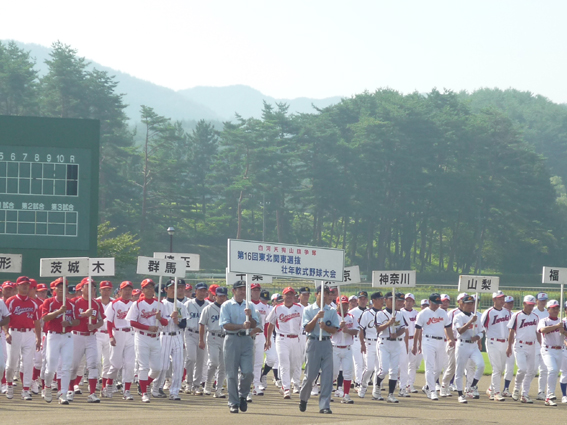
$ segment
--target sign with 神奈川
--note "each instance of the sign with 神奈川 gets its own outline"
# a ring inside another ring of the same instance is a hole
[[[416,270],[405,270],[403,271],[372,271],[372,287],[416,287]]]

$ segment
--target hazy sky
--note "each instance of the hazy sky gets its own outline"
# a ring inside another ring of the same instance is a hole
[[[462,1],[458,0],[325,1],[295,0],[276,1],[214,0],[182,1],[153,0],[33,1],[3,1],[0,10],[0,39],[11,39],[48,46],[54,41],[59,40],[77,49],[79,55],[146,80],[178,90],[198,86],[221,86],[244,83],[277,98],[345,96],[386,86],[405,92],[429,91],[432,87],[471,91],[481,87],[515,88],[545,95],[555,102],[567,102],[567,0]]]

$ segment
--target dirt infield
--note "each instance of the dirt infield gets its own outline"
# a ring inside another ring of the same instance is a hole
[[[376,424],[377,420],[393,425],[446,423],[475,425],[480,424],[503,424],[532,422],[537,420],[544,424],[547,420],[563,422],[567,414],[567,404],[560,403],[558,407],[545,407],[542,401],[534,401],[534,405],[524,405],[509,398],[504,402],[489,401],[483,392],[479,400],[470,400],[467,405],[458,404],[456,396],[435,402],[428,400],[423,393],[413,394],[411,398],[400,399],[400,404],[372,401],[369,393],[364,400],[353,394],[354,405],[343,405],[338,398],[331,405],[332,415],[319,414],[317,400],[311,397],[305,413],[298,412],[298,396],[294,394],[291,400],[284,400],[272,384],[264,397],[255,397],[246,413],[229,414],[226,399],[215,399],[211,397],[183,395],[181,403],[160,399],[152,399],[151,404],[142,404],[137,394],[134,401],[125,402],[117,392],[112,399],[103,399],[100,404],[87,404],[85,395],[75,396],[75,400],[70,406],[59,406],[55,401],[48,405],[37,395],[32,402],[21,401],[17,390],[13,400],[7,400],[4,395],[0,397],[0,424],[28,424],[39,423],[43,425],[58,424],[90,425],[119,424],[156,424],[163,425],[167,423],[207,425],[223,424],[238,425],[264,424],[287,425],[336,423],[365,425]],[[485,376],[478,387],[485,390],[489,381]],[[534,379],[531,392],[535,400],[537,383]],[[424,374],[418,374],[417,383],[422,386]]]

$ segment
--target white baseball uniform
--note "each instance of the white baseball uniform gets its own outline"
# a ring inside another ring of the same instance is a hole
[[[445,347],[447,362],[444,371],[441,384],[444,388],[448,388],[448,387],[455,374],[456,368],[455,346],[451,347],[447,340]],[[458,308],[448,311],[448,316],[452,327],[452,324],[455,316],[462,311]],[[458,333],[451,327],[451,332],[453,332],[453,336],[455,340],[458,338]]]
[[[3,376],[5,370],[6,362],[6,355],[4,347],[0,347],[0,376]],[[1,299],[0,300],[0,320],[1,320],[11,315],[11,314],[6,306],[5,302]],[[0,332],[4,338],[3,331],[0,331]],[[3,337],[3,341],[5,344],[5,340]]]
[[[125,385],[125,389],[129,390],[126,385],[132,383],[134,376],[134,360],[136,355],[134,330],[129,320],[126,320],[127,315],[130,308],[133,304],[132,300],[125,300],[118,298],[108,305],[105,311],[107,318],[107,329],[109,329],[109,336],[113,336],[117,345],[110,347],[110,368],[108,373],[110,379],[116,379],[120,370],[122,370],[122,380]],[[109,328],[108,323],[111,323],[112,331]]]
[[[98,349],[97,366],[100,378],[109,378],[110,362],[110,341],[107,326],[107,318],[104,319],[104,324],[97,330],[96,334],[97,346]],[[102,300],[102,296],[95,299],[102,305],[104,312],[106,308],[115,300],[111,297],[109,303],[104,304]]]
[[[351,351],[353,356],[354,368],[354,379],[357,384],[361,384],[360,383],[364,369],[364,356],[361,351],[360,346],[360,342],[357,334],[353,340]],[[358,327],[359,320],[366,308],[363,309],[359,307],[349,310],[349,314],[353,315]]]
[[[373,372],[378,372],[379,364],[379,353],[377,349],[377,342],[378,336],[376,330],[376,314],[381,310],[376,310],[375,308],[371,308],[364,311],[360,317],[359,326],[364,332],[366,352],[364,355],[365,361],[365,367],[362,376],[362,381],[360,385],[364,392],[368,386],[368,382]]]
[[[506,366],[507,357],[506,352],[509,332],[507,326],[511,316],[510,311],[505,308],[498,310],[492,306],[482,314],[481,321],[483,327],[486,333],[486,348],[490,363],[492,367],[491,384],[491,389],[495,395],[501,393],[501,378]]]
[[[453,319],[452,328],[457,334],[455,353],[456,372],[455,373],[455,385],[458,391],[463,391],[463,376],[469,359],[473,361],[476,367],[473,379],[480,380],[484,371],[484,360],[479,348],[477,341],[471,340],[478,335],[481,339],[483,335],[482,326],[479,326],[478,320],[467,330],[459,334],[457,331],[470,321],[473,313],[468,313],[461,311],[455,315]]]
[[[198,323],[204,325],[206,333],[206,342],[208,349],[207,376],[206,374],[205,389],[206,392],[212,392],[212,385],[217,374],[217,390],[223,387],[226,376],[223,352],[223,346],[225,335],[224,329],[220,327],[219,321],[220,317],[220,310],[221,306],[216,302],[208,305],[203,309]]]
[[[352,353],[352,348],[354,341],[354,336],[344,332],[340,328],[336,333],[331,336],[331,339],[333,347],[333,381],[337,378],[340,369],[343,373],[343,377],[345,381],[352,381],[353,377],[353,368],[354,364]],[[358,330],[359,326],[358,322],[352,314],[348,313],[344,317],[344,321],[346,325],[346,329],[353,330]],[[338,312],[340,322],[343,320]]]
[[[547,379],[546,398],[550,398],[554,395],[560,368],[562,364],[565,337],[558,329],[547,333],[541,333],[542,328],[559,324],[560,322],[559,318],[548,317],[539,320],[537,328],[540,332],[542,336],[541,355],[546,367],[548,375]],[[563,329],[567,330],[564,323],[563,324]]]
[[[518,368],[516,376],[515,387],[520,390],[522,396],[528,396],[531,382],[535,375],[535,351],[537,339],[537,327],[539,320],[537,316],[533,312],[528,315],[523,310],[513,314],[507,325],[508,329],[515,329],[514,351]]]
[[[400,360],[400,388],[412,388],[415,382],[416,372],[420,365],[422,358],[422,354],[418,352],[415,356],[412,351],[413,341],[415,334],[415,325],[418,312],[414,309],[408,310],[402,307],[401,311],[404,315],[408,326],[408,350],[406,355],[404,356],[403,350]]]
[[[535,366],[538,371],[538,393],[546,393],[547,387],[547,379],[548,373],[546,365],[542,358],[541,345],[536,340]],[[533,313],[537,316],[539,320],[549,317],[549,312],[545,309],[541,312],[536,305],[533,310]]]
[[[260,391],[262,371],[262,367],[264,360],[264,350],[266,339],[264,332],[264,327],[269,310],[268,306],[260,301],[251,301],[250,306],[256,310],[259,320],[256,327],[262,330],[254,336],[254,367],[253,371],[254,375],[253,383],[255,391]]]
[[[403,313],[395,312],[395,321],[393,325],[381,331],[378,336],[379,340],[378,344],[379,358],[379,370],[374,379],[376,385],[378,379],[383,380],[388,373],[389,379],[396,381],[398,380],[401,347],[400,342],[404,341],[404,334],[396,336],[397,332],[408,327]],[[386,308],[376,313],[376,326],[381,326],[391,320],[393,312],[390,309]]]
[[[187,326],[185,332],[185,337],[186,357],[185,361],[186,377],[187,386],[191,387],[191,391],[197,391],[203,381],[203,371],[207,355],[207,349],[199,349],[199,320],[202,312],[205,307],[210,304],[207,300],[200,301],[196,299],[190,299],[185,304],[188,316],[187,321]]]

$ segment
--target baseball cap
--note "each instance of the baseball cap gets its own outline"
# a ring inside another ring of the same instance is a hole
[[[465,303],[474,303],[474,297],[470,295],[465,295],[462,300],[464,304]]]
[[[360,297],[364,297],[368,298],[368,292],[366,291],[359,291],[357,295],[358,295],[359,299]]]
[[[450,296],[447,294],[442,294],[440,295],[441,301],[450,300]]]
[[[393,296],[392,292],[390,290],[388,293],[387,291],[384,295],[384,298],[387,299],[392,298]]]
[[[40,284],[37,284],[36,290],[39,292],[47,291],[48,289],[47,285],[43,283],[38,283]]]
[[[86,277],[82,279],[81,282],[83,285],[91,283],[94,285],[96,285],[96,283],[92,278]]]
[[[133,288],[133,283],[130,281],[123,281],[120,285],[120,289],[122,289],[129,286],[129,287]]]
[[[191,290],[193,289],[192,285],[188,284],[185,285],[185,290]]]
[[[514,297],[512,296],[506,296],[504,301],[506,302],[504,303],[514,302]]]
[[[281,303],[283,302],[283,296],[280,294],[279,293],[276,301],[276,302]]]
[[[16,285],[27,284],[25,283],[29,284],[30,282],[28,277],[26,276],[19,276],[16,281]]]
[[[77,291],[82,290],[83,284],[81,281],[80,283],[78,283],[75,287],[75,291]]]
[[[549,300],[546,305],[546,308],[558,307],[559,305],[559,301],[555,300]]]
[[[55,289],[58,285],[63,284],[63,280],[62,278],[58,278],[50,283],[50,287],[51,289]]]
[[[132,294],[134,296],[139,295],[141,294],[141,290],[139,289],[133,289]]]
[[[317,285],[316,292],[316,293],[320,293],[321,291],[321,285]],[[324,291],[329,291],[331,290],[328,286],[324,285],[323,288]]]
[[[240,280],[233,283],[233,289],[241,288],[246,286],[246,282],[242,280]],[[198,283],[196,286],[196,289],[200,289],[199,286],[202,283]]]
[[[151,279],[144,279],[141,283],[141,288],[144,288],[149,285],[153,285],[155,288],[155,284],[153,280]]]
[[[354,300],[358,300],[358,297],[355,295],[353,295],[349,297],[348,300],[350,301]]]
[[[309,293],[310,295],[311,291],[309,287],[301,287],[298,292],[301,294],[305,293]]]
[[[177,285],[181,285],[185,286],[186,284],[185,280],[181,278],[178,278],[177,281]]]
[[[457,301],[461,301],[466,295],[469,295],[466,293],[460,293],[457,297]]]
[[[348,296],[343,295],[341,297],[337,297],[336,302],[336,304],[343,303],[347,303],[347,305],[349,301],[347,297]]]
[[[442,303],[441,299],[441,295],[438,293],[432,293],[429,297],[429,301],[435,304],[439,304],[438,305]]]
[[[286,295],[287,293],[291,293],[295,294],[295,290],[291,287],[286,287],[282,292],[283,295]]]
[[[269,301],[270,299],[270,295],[269,291],[265,290],[262,290],[260,294],[260,299],[264,300],[265,301]]]
[[[166,288],[167,288],[171,287],[175,285],[175,279],[170,279],[166,282],[165,287]]]
[[[225,295],[225,297],[228,293],[228,289],[227,287],[223,287],[217,286],[217,287],[215,290],[215,294],[216,296],[220,296]]]
[[[6,287],[15,288],[16,286],[17,285],[13,282],[9,281],[5,281],[2,286],[4,287],[2,288],[8,288]]]
[[[208,289],[210,293],[216,294],[216,289],[220,286],[216,284],[212,284]]]
[[[277,300],[277,299],[279,296],[279,294],[278,293],[274,293],[271,298],[272,301]]]
[[[405,299],[411,299],[415,301],[415,296],[411,293],[409,293],[405,295]]]
[[[505,294],[500,290],[497,291],[492,294],[492,298],[495,299],[493,298],[505,297]]]
[[[537,300],[539,301],[548,300],[548,296],[545,292],[541,292],[537,294]]]
[[[534,296],[530,295],[526,295],[523,300],[524,303],[529,304],[535,304],[536,302],[536,300]]]
[[[404,300],[405,298],[405,294],[401,292],[396,292],[395,295],[395,299],[398,300]]]
[[[30,287],[31,288],[37,288],[37,281],[35,279],[31,278],[29,279]]]
[[[107,288],[112,288],[113,286],[112,282],[110,281],[101,281],[100,284],[100,289]]]
[[[384,298],[381,292],[377,291],[379,292],[374,292],[371,296],[371,300],[377,299]]]
[[[428,299],[422,299],[420,305],[428,305],[430,304]]]
[[[204,282],[198,282],[195,286],[196,291],[197,290],[202,289],[208,289],[208,285]]]
[[[251,285],[251,289],[261,289],[261,285],[258,283],[252,283]]]

